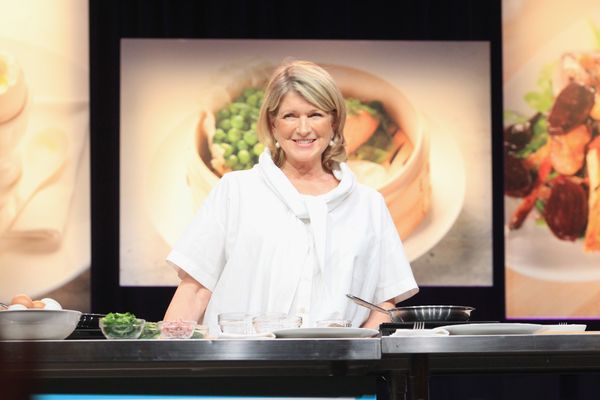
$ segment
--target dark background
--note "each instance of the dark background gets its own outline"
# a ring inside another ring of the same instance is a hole
[[[494,285],[490,287],[421,287],[420,293],[401,305],[450,304],[474,306],[473,321],[505,321],[502,162],[502,83],[501,0],[438,0],[381,2],[377,1],[355,3],[336,1],[311,2],[253,1],[241,2],[228,0],[208,1],[165,0],[161,1],[125,0],[90,0],[90,55],[92,222],[92,311],[98,313],[131,311],[142,318],[155,321],[161,319],[174,291],[173,287],[120,287],[119,282],[119,56],[121,38],[339,39],[360,40],[442,40],[488,41],[491,45],[492,140],[493,154]],[[600,328],[600,321],[586,321],[591,330]]]

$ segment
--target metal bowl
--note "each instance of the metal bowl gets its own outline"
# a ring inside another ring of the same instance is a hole
[[[0,340],[62,340],[69,336],[75,329],[82,312],[71,310],[58,310],[28,309],[26,310],[9,310],[0,312]]]
[[[399,307],[389,310],[389,313],[393,322],[405,322],[428,321],[465,321],[469,320],[471,312],[475,309],[473,307],[449,305],[424,305],[420,306],[413,306]]]

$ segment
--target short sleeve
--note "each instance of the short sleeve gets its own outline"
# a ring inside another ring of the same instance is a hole
[[[409,263],[404,251],[404,248],[388,209],[382,197],[380,197],[381,215],[381,227],[382,237],[380,247],[380,272],[374,302],[379,303],[392,299],[397,303],[406,299],[416,294],[419,290],[415,280]]]
[[[225,175],[210,192],[203,204],[168,256],[167,260],[199,282],[208,289],[213,291],[220,276],[226,261],[226,235],[229,212],[232,206],[232,184],[231,179],[227,179]]]

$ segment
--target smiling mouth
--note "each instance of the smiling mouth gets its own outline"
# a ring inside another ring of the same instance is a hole
[[[310,144],[316,141],[316,139],[294,139],[293,141],[298,144]]]

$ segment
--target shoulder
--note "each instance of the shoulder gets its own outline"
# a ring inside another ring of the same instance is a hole
[[[354,190],[356,195],[360,197],[360,199],[367,202],[373,206],[381,206],[385,204],[383,196],[380,192],[375,189],[371,187],[357,182]]]
[[[245,170],[233,171],[225,173],[221,178],[218,184],[219,185],[227,187],[238,186],[243,186],[249,184],[254,184],[259,179],[259,175],[256,170],[256,168],[251,168],[253,169]]]

